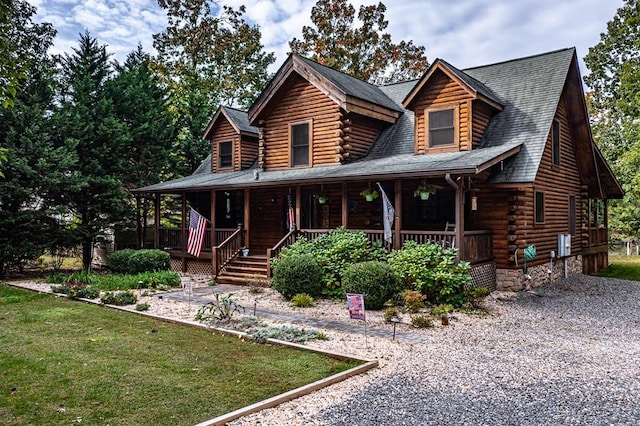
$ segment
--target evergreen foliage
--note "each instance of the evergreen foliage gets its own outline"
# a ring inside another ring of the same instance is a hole
[[[607,25],[607,31],[601,34],[599,43],[590,48],[584,60],[589,72],[584,78],[585,82],[591,89],[587,97],[594,139],[616,176],[620,181],[626,193],[623,200],[614,200],[611,204],[609,223],[615,236],[627,239],[633,239],[640,235],[640,123],[637,118],[640,114],[640,98],[637,93],[640,80],[640,0],[625,0],[623,5]]]

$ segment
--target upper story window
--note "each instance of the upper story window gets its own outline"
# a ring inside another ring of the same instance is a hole
[[[560,126],[558,121],[554,119],[552,126],[552,133],[551,137],[552,141],[552,159],[553,165],[560,165]]]
[[[442,147],[453,146],[457,144],[457,114],[458,108],[456,106],[443,109],[430,109],[425,111],[426,129],[427,127],[428,148],[438,148]]]
[[[535,195],[535,223],[544,223],[545,218],[544,193],[536,190]]]
[[[218,168],[222,169],[223,168],[229,168],[233,166],[233,144],[230,140],[226,142],[220,142],[218,145]]]
[[[292,167],[299,166],[306,166],[310,165],[311,141],[311,124],[312,124],[311,120],[306,120],[308,121],[290,124],[289,132],[290,138],[290,162]]]

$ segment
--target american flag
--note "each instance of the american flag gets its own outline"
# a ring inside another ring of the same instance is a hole
[[[208,221],[196,211],[192,207],[190,210],[190,216],[188,236],[187,253],[199,258],[203,245],[206,228],[206,224]]]

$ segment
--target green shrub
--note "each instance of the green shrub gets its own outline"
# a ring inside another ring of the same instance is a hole
[[[293,297],[291,301],[291,305],[295,307],[311,307],[315,305],[314,303],[314,299],[310,295],[303,293],[299,294],[297,294]]]
[[[403,294],[405,309],[410,313],[416,313],[425,306],[424,303],[425,296],[418,291],[414,290],[406,290]]]
[[[244,312],[244,307],[238,304],[237,300],[232,293],[226,295],[222,295],[217,292],[214,296],[215,300],[206,304],[199,309],[195,317],[195,320],[203,322],[224,321],[229,321],[237,313]]]
[[[134,274],[146,272],[163,271],[169,269],[170,263],[170,258],[169,254],[161,250],[155,249],[147,249],[141,250],[126,249],[117,251],[110,255],[109,260],[109,267],[114,273],[125,274]]]
[[[393,306],[392,307],[388,307],[384,310],[383,315],[385,322],[390,323],[393,318],[400,318],[400,314],[398,308]]]
[[[150,272],[132,275],[126,275],[114,274],[110,275],[90,274],[85,274],[82,279],[84,279],[88,282],[95,288],[105,291],[126,290],[132,289],[149,288],[163,290],[167,290],[180,285],[180,279],[178,273],[171,271],[161,271],[157,272]],[[71,282],[73,275],[67,278],[65,282]]]
[[[58,284],[62,284],[66,282],[67,282],[67,275],[57,271],[51,273],[46,276],[46,281],[47,283]]]
[[[419,245],[412,241],[407,241],[401,250],[393,251],[389,257],[389,263],[403,289],[410,289],[419,291],[426,296],[426,300],[431,303],[447,303],[460,307],[465,300],[464,287],[470,280],[470,263],[462,261],[456,264],[456,249],[452,248],[443,249],[440,244],[425,244]]]
[[[139,303],[141,304],[137,304],[135,308],[136,310],[141,312],[143,311],[147,311],[150,307],[151,306],[147,303]]]
[[[446,304],[442,304],[434,306],[431,309],[432,314],[437,317],[442,317],[447,315],[452,312],[453,312],[454,309],[452,305]]]
[[[485,287],[481,287],[473,287],[469,288],[465,291],[465,295],[467,300],[473,308],[479,308],[482,301],[490,294],[490,290]]]
[[[281,259],[274,268],[272,280],[272,287],[281,294],[288,300],[298,293],[305,293],[311,296],[317,296],[321,294],[324,283],[323,274],[324,271],[312,255],[304,254],[306,255],[287,256]]]
[[[275,327],[267,325],[265,322],[255,317],[245,317],[240,320],[239,324],[234,327],[237,329],[243,331],[252,336],[257,343],[263,343],[270,338],[296,343],[303,343],[309,340],[329,340],[324,332],[308,329],[302,329],[291,327]]]
[[[110,291],[104,294],[100,299],[102,303],[106,304],[122,306],[127,305],[135,304],[137,301],[137,296],[133,292],[129,291],[118,291],[114,292]]]
[[[432,328],[434,325],[432,318],[431,318],[427,316],[420,315],[416,315],[418,316],[413,316],[411,320],[412,325],[417,328]]]
[[[392,270],[388,264],[380,261],[369,261],[352,264],[345,271],[342,284],[343,290],[347,293],[356,293],[363,294],[366,308],[374,310],[382,308],[387,300],[394,296],[397,291],[397,282]]]
[[[83,283],[78,282],[76,283],[67,282],[67,283],[61,285],[57,285],[51,286],[52,292],[56,293],[65,294],[73,299],[83,298],[88,299],[94,299],[98,297],[99,291]]]
[[[312,255],[322,268],[325,286],[322,293],[329,297],[344,297],[341,282],[346,268],[353,263],[374,260],[382,260],[386,258],[386,252],[380,243],[371,244],[364,232],[347,230],[341,227],[312,241],[302,238],[298,240],[289,247],[282,250],[280,257],[273,262],[274,268],[281,261],[289,257],[295,257],[301,255]]]

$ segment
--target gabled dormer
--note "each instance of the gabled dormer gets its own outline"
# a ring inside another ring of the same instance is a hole
[[[258,163],[260,168],[268,170],[275,169],[302,168],[339,163],[366,156],[381,130],[395,122],[402,112],[402,108],[390,99],[377,87],[292,53],[248,112],[249,123],[260,128]]]
[[[503,109],[504,104],[498,96],[480,82],[442,60],[437,59],[418,82],[404,100],[403,104],[405,108],[415,112],[414,154],[468,151],[478,146],[492,116]]]
[[[256,159],[258,151],[258,129],[250,125],[245,111],[223,106],[217,110],[206,129],[203,138],[211,142],[211,172],[214,173],[234,171],[238,171],[249,168]]]

